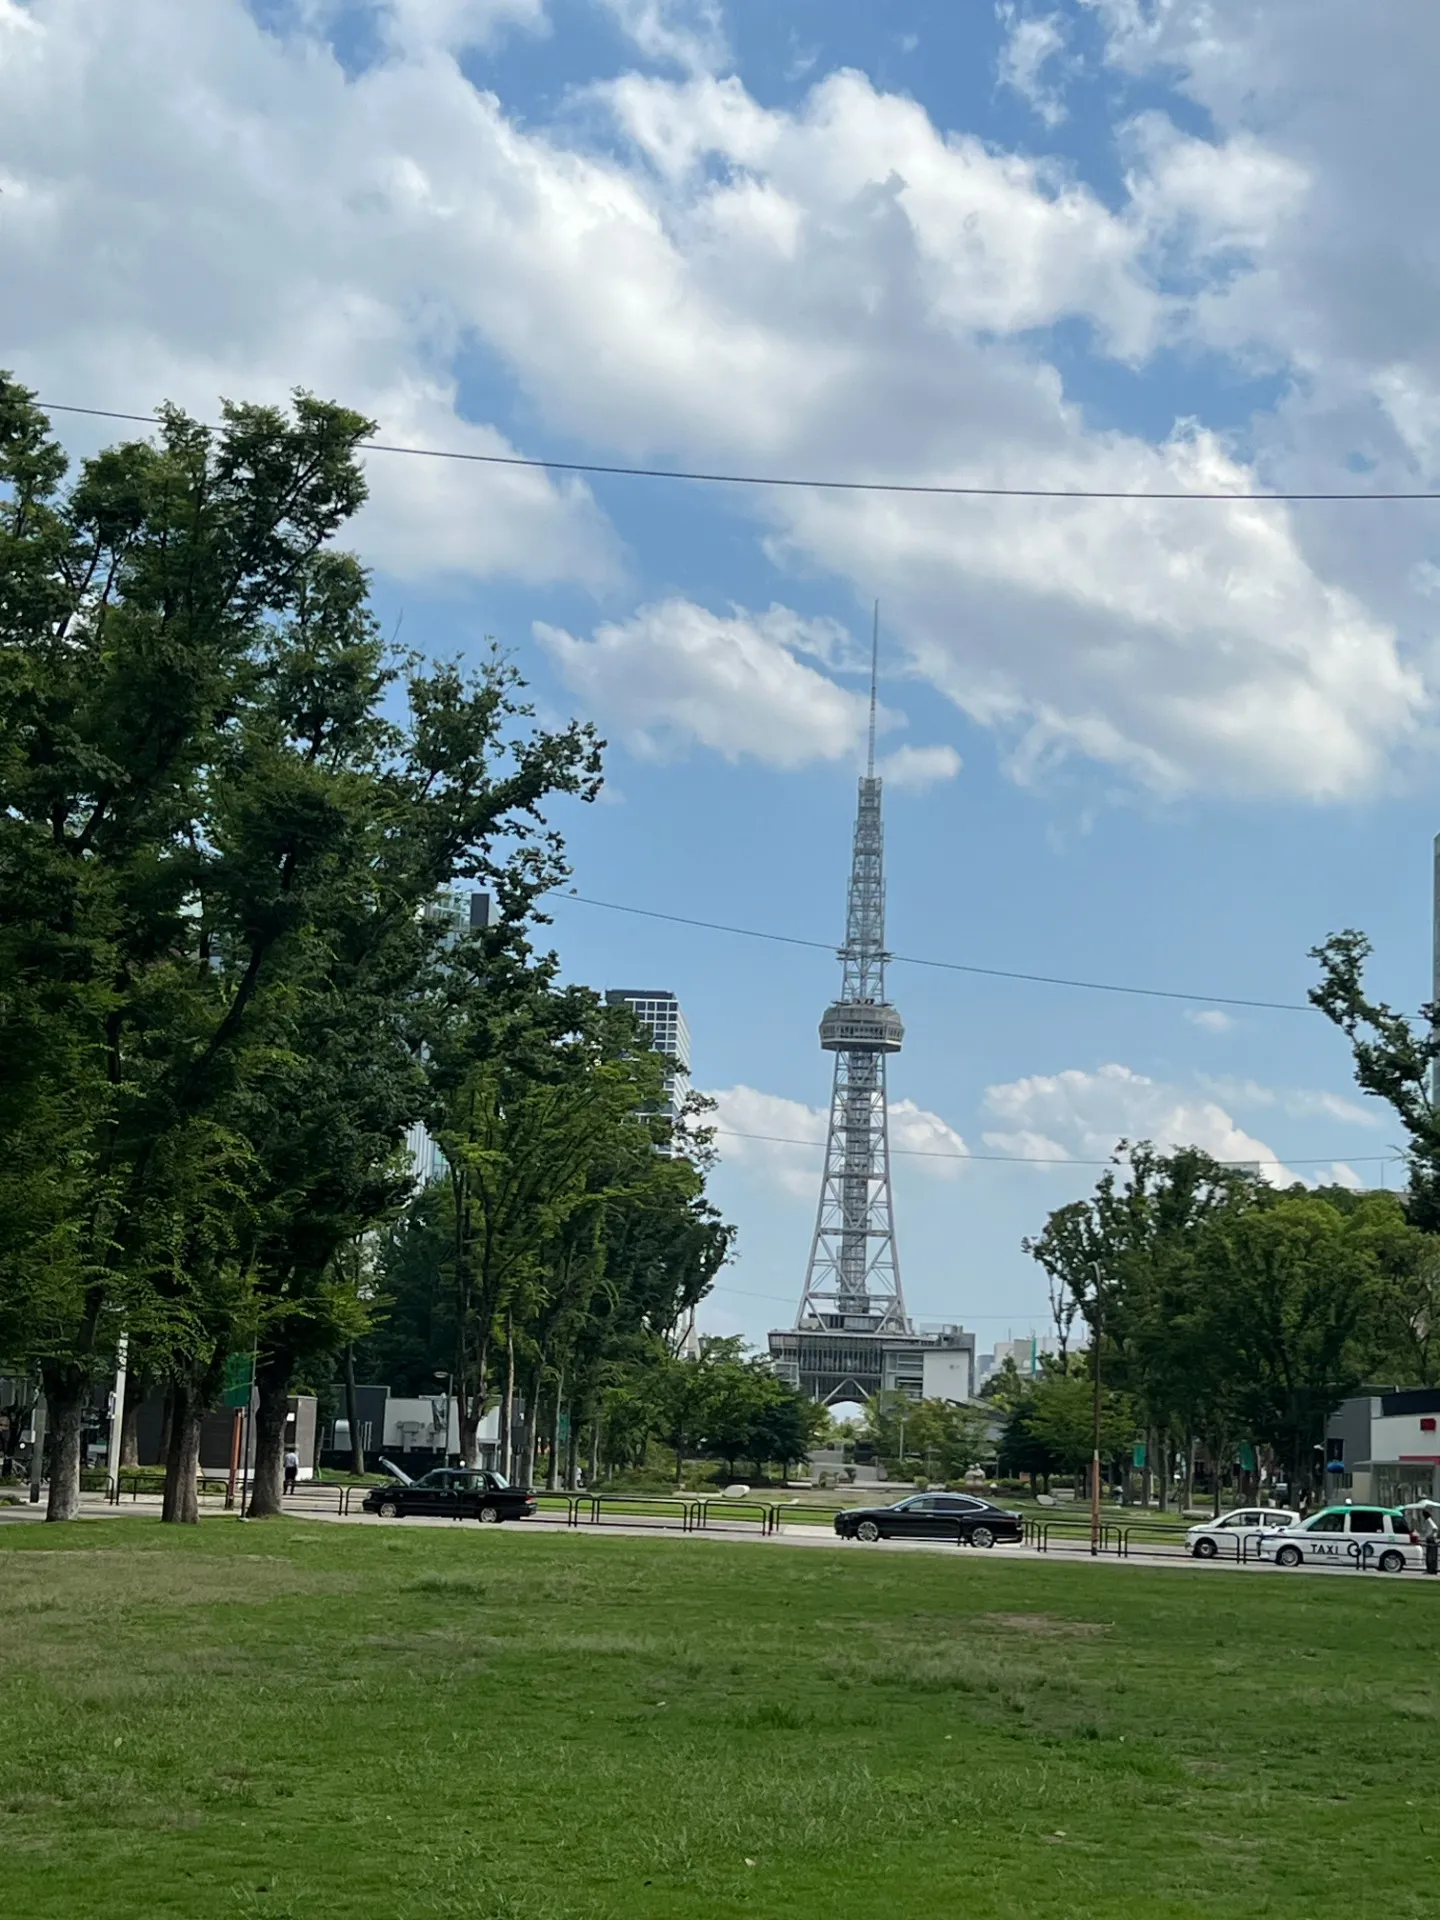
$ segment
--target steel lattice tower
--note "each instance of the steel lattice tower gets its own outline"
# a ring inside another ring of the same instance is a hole
[[[886,1058],[903,1046],[903,1023],[885,993],[882,782],[875,772],[876,695],[879,629],[877,604],[872,645],[868,764],[860,780],[844,943],[839,953],[843,968],[842,992],[820,1021],[820,1046],[836,1056],[820,1205],[796,1327],[893,1335],[912,1332],[904,1306],[894,1226],[887,1113]]]

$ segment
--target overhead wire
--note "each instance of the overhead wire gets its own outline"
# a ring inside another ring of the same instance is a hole
[[[501,468],[729,486],[938,497],[1051,500],[1139,501],[1277,504],[1339,502],[1356,503],[1440,501],[1440,489],[1265,491],[1225,489],[1135,489],[988,485],[732,472],[529,457],[366,440],[358,444],[364,451]],[[48,412],[157,425],[157,415],[40,400],[39,405]]]
[[[920,1157],[964,1163],[972,1161],[1020,1167],[1042,1165],[1077,1167],[1106,1167],[1116,1164],[1113,1158],[1082,1158],[1065,1155],[1016,1155],[961,1152],[900,1147],[891,1144],[890,1154]],[[1346,1164],[1390,1164],[1403,1160],[1403,1155],[1393,1152],[1383,1154],[1357,1155],[1346,1153],[1303,1156],[1252,1156],[1239,1159],[1215,1161],[1217,1165],[1236,1168],[1275,1166],[1324,1165],[1342,1161]],[[705,1128],[716,1136],[824,1150],[824,1140],[756,1133],[722,1127]]]
[[[1316,1012],[1312,1004],[1226,995],[1208,994],[1037,973],[889,952],[886,962],[986,977],[1089,991],[1168,1000],[1203,1006],[1227,1006],[1263,1010]],[[570,902],[700,929],[835,954],[837,943],[735,925],[602,900],[569,891],[549,895],[549,903]]]

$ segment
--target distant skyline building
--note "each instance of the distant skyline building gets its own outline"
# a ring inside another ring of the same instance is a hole
[[[608,989],[605,996],[608,1005],[627,1005],[648,1035],[654,1050],[667,1056],[670,1062],[665,1079],[665,1095],[671,1118],[678,1118],[690,1087],[691,1035],[678,998],[671,990],[652,989]]]

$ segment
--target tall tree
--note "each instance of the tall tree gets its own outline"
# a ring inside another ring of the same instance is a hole
[[[324,544],[364,496],[355,450],[369,423],[300,394],[289,418],[270,408],[227,407],[219,435],[163,408],[158,445],[128,444],[88,462],[66,492],[64,464],[29,393],[0,379],[0,976],[6,980],[0,1047],[16,1039],[26,1081],[47,1087],[39,1149],[54,1155],[47,1216],[17,1209],[12,1188],[0,1241],[15,1344],[41,1361],[55,1441],[49,1517],[75,1511],[83,1404],[128,1315],[147,1309],[146,1275],[165,1259],[144,1237],[170,1215],[165,1190],[178,1167],[211,1156],[256,1004],[341,825],[323,797],[274,766],[254,723],[256,659],[273,627],[294,617]],[[22,1171],[38,1142],[10,1117],[0,1159]]]
[[[1223,1340],[1239,1412],[1251,1436],[1273,1447],[1288,1469],[1292,1488],[1313,1488],[1327,1417],[1365,1380],[1378,1355],[1394,1273],[1409,1264],[1412,1235],[1394,1195],[1333,1189],[1316,1192],[1298,1189],[1257,1197],[1256,1205],[1213,1220],[1199,1247],[1197,1270],[1215,1340]]]

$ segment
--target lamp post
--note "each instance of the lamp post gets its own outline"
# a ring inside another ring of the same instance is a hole
[[[1092,1407],[1091,1508],[1091,1531],[1090,1550],[1092,1557],[1098,1556],[1101,1530],[1100,1477],[1102,1407],[1101,1343],[1103,1332],[1103,1289],[1099,1263],[1092,1261],[1091,1266],[1095,1284],[1095,1314],[1092,1332],[1092,1372],[1093,1376]]]

